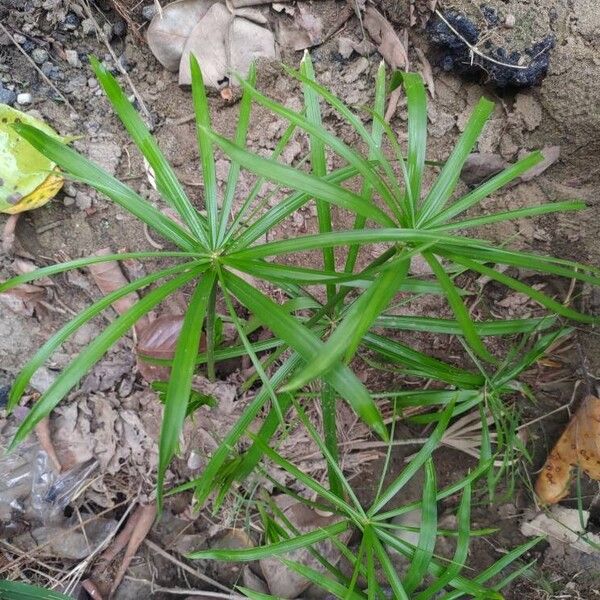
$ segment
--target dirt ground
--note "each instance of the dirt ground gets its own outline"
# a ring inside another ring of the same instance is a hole
[[[432,66],[436,97],[430,98],[428,159],[445,159],[481,94],[496,101],[496,109],[479,145],[479,151],[496,153],[513,162],[521,151],[560,145],[560,159],[539,177],[493,196],[487,206],[514,208],[557,199],[582,198],[588,206],[585,211],[488,228],[484,233],[497,241],[511,240],[513,246],[598,265],[600,261],[600,15],[595,0],[502,0],[486,2],[504,15],[515,15],[514,28],[495,31],[493,39],[519,49],[551,33],[555,41],[547,76],[536,86],[522,90],[497,88],[482,78],[464,77],[443,69],[444,51],[435,45],[419,22],[410,27],[406,1],[394,0],[377,3],[399,33],[407,29],[412,67],[422,69],[416,49],[424,52]],[[107,42],[136,90],[123,80],[129,92],[142,98],[160,145],[193,198],[202,197],[189,89],[178,87],[176,74],[165,71],[143,41],[145,23],[140,3],[122,12],[133,19],[127,24],[108,0],[91,4],[92,20],[78,2],[67,0],[0,0],[0,92],[31,93],[31,103],[17,108],[36,112],[61,133],[82,136],[73,145],[151,200],[157,200],[140,157],[111,111],[86,60],[91,53],[114,65]],[[65,449],[77,436],[78,450],[93,456],[100,446],[90,445],[89,436],[104,423],[113,427],[113,436],[100,447],[107,453],[103,465],[111,477],[95,491],[96,507],[121,502],[128,493],[118,467],[124,463],[141,478],[156,461],[157,411],[136,375],[128,341],[121,341],[83,383],[85,397],[59,409],[53,427]],[[117,251],[153,249],[139,222],[85,186],[69,183],[50,204],[23,216],[18,228],[19,249],[37,265],[84,256],[108,246]],[[11,383],[23,363],[62,322],[100,295],[88,276],[59,276],[48,290],[48,309],[0,306],[0,391]],[[362,56],[355,52],[345,59],[340,52],[340,37],[361,42],[361,24],[353,15],[338,28],[338,17],[347,4],[341,0],[302,1],[321,22],[330,39],[310,49],[319,80],[352,105],[370,104],[373,94],[373,79],[381,57],[374,49]],[[600,344],[595,330],[578,328],[567,351],[555,355],[556,370],[540,366],[527,375],[538,402],[523,408],[527,419],[535,419],[570,403],[575,388],[575,407],[591,377],[600,372]],[[525,558],[539,560],[528,578],[513,585],[507,599],[593,598],[600,593],[597,555],[560,550],[543,542]],[[515,493],[494,506],[477,507],[474,528],[501,524],[499,534],[473,544],[472,566],[479,570],[525,539],[519,532],[520,521],[534,508],[527,476],[518,477]],[[534,474],[568,418],[568,410],[560,410],[528,429],[533,462],[522,470]],[[296,109],[301,106],[301,91],[273,64],[262,64],[257,85],[266,94]],[[250,144],[258,153],[271,150],[284,125],[257,107],[251,125]],[[68,342],[40,378],[50,378],[97,334],[99,325],[92,323]],[[223,135],[232,136],[237,105],[214,94],[211,100],[213,124]],[[437,457],[440,483],[469,466],[458,452],[444,451]],[[316,214],[306,209],[279,229],[277,235],[314,230]],[[598,290],[575,289],[576,303],[593,313],[600,313]],[[443,6],[480,18],[481,6],[471,0],[446,1]],[[324,121],[350,144],[360,142],[328,110]],[[120,431],[135,431],[136,451],[123,454],[116,439]],[[401,100],[391,124],[402,140],[406,125],[406,109]],[[126,580],[120,598],[146,597],[148,590]],[[170,561],[161,566],[162,585],[181,577]],[[306,145],[300,140],[283,158],[290,163],[306,152]],[[295,67],[303,54],[283,47],[280,58]],[[14,273],[12,257],[0,257],[0,277]],[[594,524],[600,526],[593,488],[587,500]],[[149,557],[144,554],[135,565],[144,579]],[[190,525],[174,508],[171,526]],[[216,166],[220,183],[224,181],[227,163],[221,158]],[[289,19],[285,12],[269,14],[273,20]],[[77,59],[68,62],[65,51],[76,50]],[[565,290],[548,281],[549,288],[564,296]],[[45,51],[32,60],[33,49]],[[436,349],[442,357],[447,348]]]

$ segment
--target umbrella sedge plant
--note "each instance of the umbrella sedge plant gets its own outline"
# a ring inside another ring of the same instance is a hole
[[[265,96],[255,86],[255,71],[240,82],[243,90],[234,139],[227,139],[212,129],[207,96],[199,66],[191,56],[192,93],[204,190],[201,201],[193,202],[113,75],[94,58],[92,68],[120,120],[155,174],[158,191],[166,204],[177,212],[178,220],[169,218],[121,182],[66,145],[23,123],[15,126],[17,132],[59,166],[72,179],[89,185],[145,223],[173,249],[85,258],[38,269],[0,284],[0,292],[29,281],[107,260],[162,258],[169,265],[112,293],[85,309],[41,346],[16,379],[9,398],[9,410],[19,403],[33,374],[79,327],[108,309],[114,301],[131,292],[149,289],[136,305],[114,320],[65,367],[47,391],[34,403],[14,436],[12,447],[22,441],[45,416],[76,387],[83,376],[143,316],[179,289],[191,289],[189,304],[164,393],[164,415],[160,434],[157,494],[159,508],[163,501],[165,472],[178,448],[196,370],[203,365],[212,377],[217,360],[248,354],[261,382],[236,424],[224,437],[200,477],[169,491],[193,490],[200,505],[219,487],[221,499],[232,481],[244,479],[257,466],[297,395],[307,384],[317,381],[323,392],[320,397],[332,493],[344,496],[343,480],[337,467],[336,402],[345,401],[382,440],[389,437],[375,399],[351,368],[351,360],[363,347],[423,378],[439,381],[458,394],[486,386],[486,376],[432,357],[380,332],[384,330],[438,331],[460,336],[471,353],[490,371],[499,363],[486,346],[485,337],[526,333],[550,327],[554,319],[474,321],[454,274],[471,270],[531,298],[551,315],[588,323],[593,320],[496,267],[526,267],[543,275],[563,277],[598,285],[598,270],[572,262],[508,249],[463,233],[489,223],[585,208],[580,201],[569,200],[476,217],[465,216],[466,211],[543,160],[539,152],[532,153],[460,198],[454,198],[460,172],[493,109],[491,101],[480,100],[450,156],[442,164],[426,162],[427,134],[426,91],[417,74],[394,74],[388,87],[383,63],[376,74],[374,106],[366,112],[370,126],[330,91],[317,83],[310,57],[306,53],[299,70],[287,71],[303,87],[304,109],[298,113]],[[260,105],[288,123],[270,158],[259,157],[247,147],[253,105]],[[453,319],[395,317],[387,308],[398,293],[443,295],[454,313]],[[408,144],[405,157],[396,137],[382,116],[388,90],[402,84],[408,101]],[[302,207],[316,204],[318,232],[267,242],[261,241]],[[364,155],[324,128],[320,110],[325,102],[356,131],[367,147]],[[306,136],[310,149],[308,166],[282,164],[280,156],[295,135]],[[218,300],[222,301],[239,334],[234,347],[217,346]],[[262,411],[266,412],[255,441],[244,455],[235,455],[237,445]],[[216,183],[215,150],[220,149],[231,162],[222,196]],[[434,277],[423,279],[410,275],[410,260],[419,254],[429,264]],[[278,287],[289,300],[282,304],[247,281],[248,276]],[[387,248],[367,265],[357,269],[360,250],[373,245]],[[332,217],[333,209],[349,213],[355,221],[351,229],[335,229]],[[288,260],[311,250],[321,253],[321,264],[309,267]],[[240,199],[237,186],[243,169],[257,178],[250,192]],[[273,336],[255,343],[248,332],[259,325]],[[425,169],[439,169],[435,183],[426,191],[423,185]],[[275,206],[267,206],[272,197],[263,192],[266,181],[278,186]],[[335,155],[344,165],[329,171],[327,156]],[[199,340],[205,330],[207,350],[199,355]],[[246,320],[238,313],[240,305],[252,316]],[[515,389],[504,379],[499,389]]]

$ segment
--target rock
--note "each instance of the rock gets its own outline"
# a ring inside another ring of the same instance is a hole
[[[544,158],[541,162],[520,176],[520,180],[526,182],[531,180],[543,173],[545,171],[560,158],[560,146],[546,146],[541,151]],[[519,154],[519,160],[528,154],[527,150],[522,150]]]
[[[73,50],[65,50],[65,57],[69,65],[73,67],[77,67],[80,66],[80,62],[79,57],[77,51]]]
[[[344,81],[347,83],[351,83],[357,80],[369,67],[369,61],[366,57],[361,57],[352,63],[346,71],[343,76]]]
[[[48,58],[48,53],[45,49],[41,48],[36,48],[31,52],[31,57],[36,64],[40,65],[44,63]]]
[[[354,51],[353,40],[350,38],[342,36],[338,38],[338,51],[342,58],[347,59],[351,56]]]
[[[477,186],[504,169],[508,163],[499,155],[494,153],[480,152],[476,152],[469,155],[465,163],[461,172],[460,177],[465,183],[471,187]]]
[[[0,103],[9,105],[13,105],[17,99],[17,94],[13,91],[6,88],[0,83]]]
[[[127,30],[127,25],[124,20],[119,18],[112,26],[112,33],[114,37],[121,38],[126,34]]]
[[[264,578],[272,595],[282,598],[297,598],[310,586],[311,582],[283,565],[278,557],[268,557],[259,561]],[[301,533],[306,533],[332,524],[340,520],[337,516],[322,516],[312,509],[288,496],[279,496],[275,500],[291,524]],[[320,572],[325,572],[325,567],[306,549],[301,549],[282,555],[283,557],[300,563]],[[314,545],[315,549],[333,565],[337,564],[342,555],[331,540],[327,539]],[[350,529],[339,536],[341,543],[347,543],[351,534]]]
[[[46,367],[42,366],[35,372],[30,381],[31,387],[40,393],[45,393],[50,387],[54,382],[57,376],[57,372],[51,371]]]
[[[80,24],[80,20],[78,16],[73,12],[68,12],[61,24],[61,28],[68,31],[72,31],[76,29]]]
[[[28,93],[21,93],[17,95],[16,100],[19,105],[27,105],[31,104],[32,100],[32,95]]]
[[[84,35],[91,35],[95,30],[96,26],[94,20],[90,18],[86,18],[88,19],[83,20],[81,24]]]
[[[81,210],[87,210],[91,208],[93,201],[91,196],[80,189],[77,193],[75,197],[75,203],[77,207]]]
[[[144,19],[149,21],[153,19],[157,12],[156,6],[153,4],[149,4],[151,5],[147,5],[142,8],[142,16]]]
[[[37,556],[49,556],[55,558],[63,558],[75,560],[81,560],[87,557],[116,529],[118,522],[114,520],[95,518],[85,525],[85,536],[80,528],[74,530],[66,526],[58,526],[38,527],[18,537],[15,541],[16,545],[26,551],[34,550]]]
[[[41,68],[42,72],[51,80],[57,80],[62,78],[62,76],[59,68],[50,61],[46,61]]]
[[[220,533],[209,541],[209,545],[211,549],[247,549],[255,547],[253,541],[242,529],[232,528]],[[244,564],[242,563],[218,561],[214,563],[215,573],[215,578],[219,581],[232,587],[237,584],[240,579]]]

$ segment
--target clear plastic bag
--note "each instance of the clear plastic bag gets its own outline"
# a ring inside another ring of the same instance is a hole
[[[55,522],[63,517],[64,510],[88,480],[98,465],[97,460],[92,459],[80,464],[65,472],[56,473],[46,452],[36,442],[20,445],[13,453],[0,455],[0,522],[11,522],[15,513],[28,518],[32,518],[44,524]]]

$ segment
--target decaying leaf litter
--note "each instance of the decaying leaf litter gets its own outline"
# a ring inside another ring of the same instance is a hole
[[[121,401],[121,400],[117,395],[116,401],[117,403]],[[401,32],[398,39],[402,39],[403,35]],[[131,368],[131,364],[129,363],[126,368],[132,369]],[[120,378],[117,374],[116,379],[118,382],[120,379]],[[96,250],[98,247],[100,246],[96,246]],[[129,353],[130,354],[131,354],[130,350]],[[124,379],[123,381],[125,381]],[[85,433],[84,434],[85,436]]]

